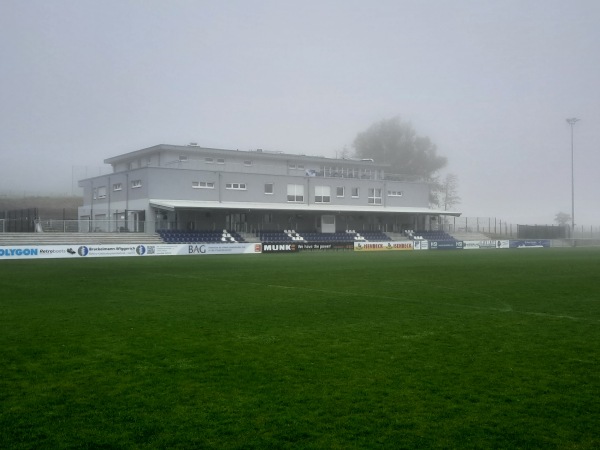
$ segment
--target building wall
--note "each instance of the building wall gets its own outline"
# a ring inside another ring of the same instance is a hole
[[[94,218],[99,223],[113,221],[107,226],[119,229],[123,225],[132,232],[132,221],[144,220],[148,222],[146,231],[151,232],[156,228],[177,227],[203,229],[221,228],[238,223],[243,214],[244,231],[264,229],[287,229],[314,230],[319,227],[321,214],[335,214],[337,230],[352,229],[362,230],[414,228],[415,215],[371,213],[312,212],[300,214],[287,211],[262,212],[258,211],[219,211],[215,210],[159,211],[150,207],[149,199],[184,200],[223,203],[254,203],[285,206],[291,204],[288,200],[288,186],[302,186],[303,196],[301,204],[354,207],[408,207],[427,208],[429,204],[429,185],[425,183],[399,182],[385,179],[382,166],[369,161],[342,160],[258,152],[246,152],[161,145],[110,159],[114,173],[80,181],[84,191],[84,204],[80,209],[79,216]],[[329,201],[322,201],[325,194]]]

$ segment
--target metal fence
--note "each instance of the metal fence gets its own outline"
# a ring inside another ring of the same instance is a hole
[[[55,232],[59,233],[64,232],[126,232],[141,233],[158,228],[173,228],[177,224],[166,224],[162,222],[122,220],[83,220],[37,219],[27,218],[28,227],[22,228],[24,219],[0,219],[0,233],[18,231]],[[536,235],[523,235],[522,229],[527,228],[529,233],[536,228],[544,231],[544,227],[551,229],[559,228],[555,225],[539,226],[524,226],[510,223],[497,218],[485,217],[458,217],[442,219],[434,228],[456,235],[461,239],[468,239],[469,235],[483,234],[491,238],[517,239],[524,238],[552,238],[542,231]],[[565,232],[567,240],[600,240],[600,226],[581,225],[576,226],[573,233],[567,225]],[[276,225],[270,228],[278,228]],[[217,230],[216,224],[213,228]],[[521,233],[518,232],[521,226]]]
[[[440,224],[440,228],[448,233],[471,234],[478,233],[487,235],[491,237],[499,237],[516,239],[519,238],[519,227],[526,224],[513,224],[498,218],[490,217],[454,217],[443,219]],[[569,226],[566,226],[566,235],[568,239],[600,239],[600,225],[576,225],[572,233]],[[541,230],[543,227],[554,228],[558,225],[539,225]],[[546,236],[540,234],[537,238],[545,238]]]

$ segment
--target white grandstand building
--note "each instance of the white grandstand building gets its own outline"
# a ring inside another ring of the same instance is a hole
[[[160,230],[229,230],[242,233],[257,233],[264,230],[297,230],[301,232],[334,233],[347,230],[393,232],[401,232],[407,229],[424,230],[435,229],[442,215],[459,216],[460,212],[431,209],[429,205],[430,187],[428,183],[405,181],[400,177],[386,173],[387,166],[372,160],[339,159],[254,150],[244,151],[207,148],[191,144],[186,146],[159,145],[108,158],[104,162],[112,166],[112,173],[82,180],[78,184],[83,188],[84,204],[79,209],[80,228],[90,231],[124,231],[154,233]]]

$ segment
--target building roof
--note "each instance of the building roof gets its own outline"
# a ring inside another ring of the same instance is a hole
[[[348,213],[355,213],[418,214],[460,216],[462,212],[452,211],[436,210],[427,208],[417,207],[386,207],[379,205],[353,206],[351,205],[331,205],[319,204],[293,203],[282,204],[266,203],[229,202],[207,201],[175,200],[165,199],[150,199],[150,206],[173,211],[177,209],[231,209],[273,211],[310,212],[333,213],[343,212]]]
[[[154,146],[138,150],[120,155],[105,159],[103,163],[110,164],[135,159],[148,154],[154,154],[159,151],[176,151],[183,154],[216,155],[230,156],[233,154],[254,158],[302,161],[306,161],[323,163],[328,162],[328,163],[365,165],[378,168],[390,167],[388,164],[381,164],[369,159],[345,159],[331,158],[319,156],[300,155],[273,151],[265,151],[261,149],[253,150],[234,150],[210,148],[193,145],[182,146],[178,145],[159,144]]]

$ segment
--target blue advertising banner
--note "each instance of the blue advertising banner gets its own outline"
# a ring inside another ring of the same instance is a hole
[[[429,241],[429,248],[432,250],[450,250],[463,249],[464,247],[463,241],[452,241],[446,240],[444,241]]]
[[[551,240],[510,240],[510,248],[542,248],[551,247]]]

